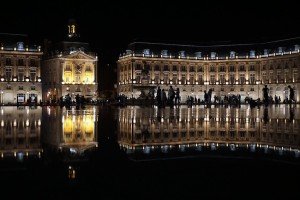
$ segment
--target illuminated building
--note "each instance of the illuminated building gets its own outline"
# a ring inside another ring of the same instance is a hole
[[[2,158],[11,157],[15,157],[20,160],[27,156],[40,156],[43,151],[41,145],[41,122],[42,108],[34,108],[19,106],[21,107],[11,107],[4,106],[0,108],[0,155]]]
[[[157,88],[159,85],[161,89],[169,90],[169,85],[180,89],[182,102],[186,100],[187,96],[191,96],[204,100],[204,91],[213,90],[212,97],[216,96],[222,98],[232,95],[241,95],[242,102],[247,97],[255,99],[259,98],[262,99],[262,88],[267,84],[273,100],[276,94],[282,101],[289,96],[289,92],[288,85],[294,88],[296,101],[300,101],[299,71],[300,65],[300,57],[299,48],[300,38],[294,38],[292,39],[263,43],[249,44],[203,46],[136,42],[129,45],[125,53],[120,56],[118,62],[118,93],[123,94],[130,98],[138,98],[143,88],[151,86]]]
[[[67,40],[59,43],[53,44],[49,42],[45,44],[45,59],[43,62],[42,76],[44,77],[43,84],[43,100],[50,102],[57,101],[61,97],[69,94],[74,101],[76,95],[84,95],[85,98],[90,99],[95,99],[97,95],[97,65],[98,59],[95,53],[89,51],[89,44],[79,41],[78,27],[74,20],[70,20],[67,28],[68,28]]]
[[[119,110],[119,114],[118,141],[120,146],[125,148],[129,152],[140,151],[147,153],[157,150],[166,151],[172,150],[170,149],[206,146],[215,149],[221,146],[231,148],[231,147],[238,148],[238,147],[249,148],[253,146],[271,148],[278,151],[291,151],[300,156],[300,127],[299,108],[283,107],[273,107],[269,109],[250,109],[243,106],[240,108],[233,108],[217,107],[209,108],[201,107],[191,108],[181,107],[173,110],[152,108],[124,108]]]
[[[42,54],[40,46],[30,46],[26,43],[28,39],[26,35],[12,34],[0,34],[0,102],[2,104],[23,104],[27,102],[39,102],[42,98],[41,68],[41,60]]]
[[[69,153],[79,155],[84,152],[84,151],[98,146],[97,137],[97,129],[96,112],[95,108],[88,108],[85,110],[74,110],[76,109],[68,110],[62,109],[55,107],[48,107],[43,110],[43,121],[48,122],[43,124],[43,140],[47,145],[57,148],[55,149],[65,150]]]

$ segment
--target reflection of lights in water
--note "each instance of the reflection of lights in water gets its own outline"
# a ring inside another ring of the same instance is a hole
[[[230,144],[230,149],[231,151],[235,151],[236,149],[235,145],[234,144]]]
[[[20,163],[21,162],[24,160],[24,154],[22,152],[18,152],[20,153],[17,153],[17,159]]]
[[[26,122],[26,126],[29,126],[29,119],[27,119]]]
[[[215,143],[211,143],[210,147],[211,145],[211,150],[216,150],[217,148],[216,144]]]
[[[196,150],[198,151],[202,151],[202,146],[197,144],[196,145]]]
[[[38,122],[38,126],[41,126],[41,120],[39,118]]]
[[[70,149],[70,153],[76,154],[77,151],[75,150],[77,149],[71,148]]]
[[[256,145],[254,144],[250,144],[250,150],[251,152],[255,152],[256,148]]]
[[[181,152],[185,152],[185,145],[179,145],[179,149]]]
[[[76,177],[76,173],[75,169],[71,166],[69,166],[68,169],[68,178],[71,179],[75,179]]]
[[[2,154],[1,152],[1,158],[5,157],[4,156],[3,152]]]
[[[146,146],[146,148],[144,145],[143,149],[143,153],[148,154],[150,153],[150,147]]]
[[[47,107],[47,112],[48,116],[51,116],[51,111],[50,107]]]
[[[167,153],[168,151],[168,146],[166,145],[162,146],[161,145],[161,150],[163,153]]]
[[[296,150],[295,153],[295,157],[298,158],[300,157],[300,151],[298,150]]]
[[[4,127],[4,120],[1,120],[1,127]]]
[[[266,145],[264,148],[264,153],[267,154],[268,152],[268,147]]]

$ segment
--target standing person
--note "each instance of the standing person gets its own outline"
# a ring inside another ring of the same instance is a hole
[[[294,100],[295,102],[294,95],[294,89],[289,85],[288,87],[290,91],[289,94],[289,100],[291,104]]]
[[[156,98],[158,106],[159,108],[161,105],[161,90],[159,86],[158,86]]]
[[[268,100],[269,94],[268,96],[269,92],[269,89],[266,84],[265,87],[262,89],[263,93],[263,100],[265,104],[268,104]]]
[[[172,87],[171,85],[168,92],[168,95],[170,107],[173,107],[173,103],[175,102],[173,102],[175,97],[175,93],[173,88]]]
[[[161,102],[163,109],[165,106],[167,98],[166,93],[163,88],[161,91]]]
[[[177,105],[178,104],[179,106],[180,102],[180,92],[179,88],[177,88],[175,94],[175,104]]]

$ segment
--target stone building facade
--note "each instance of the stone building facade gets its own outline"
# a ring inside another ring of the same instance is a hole
[[[29,47],[22,42],[23,37],[16,41],[20,42],[10,42],[10,35],[3,40],[1,40],[0,55],[0,104],[20,104],[39,102],[42,98],[42,90],[41,67],[41,60],[42,56],[41,47],[37,46]]]
[[[289,84],[295,91],[295,101],[300,102],[299,89],[300,76],[299,72],[300,68],[299,37],[298,40],[293,40],[288,43],[273,42],[253,45],[203,46],[176,45],[135,42],[130,44],[126,53],[122,54],[117,62],[118,66],[118,94],[126,96],[130,98],[138,98],[141,92],[141,88],[150,87],[157,88],[159,85],[161,89],[168,90],[170,86],[180,89],[182,102],[186,100],[189,95],[204,100],[204,91],[213,90],[212,96],[219,96],[222,100],[223,96],[240,95],[242,101],[247,97],[255,99],[259,98],[262,99],[262,89],[266,84],[269,89],[269,95],[274,98],[275,96],[280,97],[282,101],[289,97]],[[184,51],[177,51],[181,49],[188,49]],[[290,45],[284,47],[278,45]]]
[[[97,80],[97,68],[98,58],[95,53],[89,51],[89,44],[84,42],[79,41],[79,34],[77,34],[77,25],[74,20],[69,22],[68,29],[67,40],[53,44],[45,44],[45,58],[43,61],[43,65],[42,76],[44,77],[43,84],[43,100],[49,102],[57,102],[63,96],[70,95],[73,101],[75,97],[77,95],[83,96],[88,99],[96,99],[97,95],[97,89],[98,85]]]

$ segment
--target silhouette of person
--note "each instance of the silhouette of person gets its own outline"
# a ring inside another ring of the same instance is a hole
[[[294,119],[295,113],[294,112],[294,108],[290,106],[290,111],[289,109],[290,113],[289,119],[291,123]]]
[[[263,120],[265,124],[269,121],[268,108],[269,107],[265,107],[263,116]]]
[[[294,95],[294,89],[289,85],[288,87],[290,92],[289,93],[289,98],[291,104],[294,100],[295,102]]]
[[[161,90],[159,86],[158,85],[157,93],[156,97],[158,106],[159,108],[161,105]]]
[[[264,103],[268,104],[268,100],[269,94],[268,96],[269,92],[269,89],[266,84],[265,87],[261,90],[263,90],[263,99]]]

